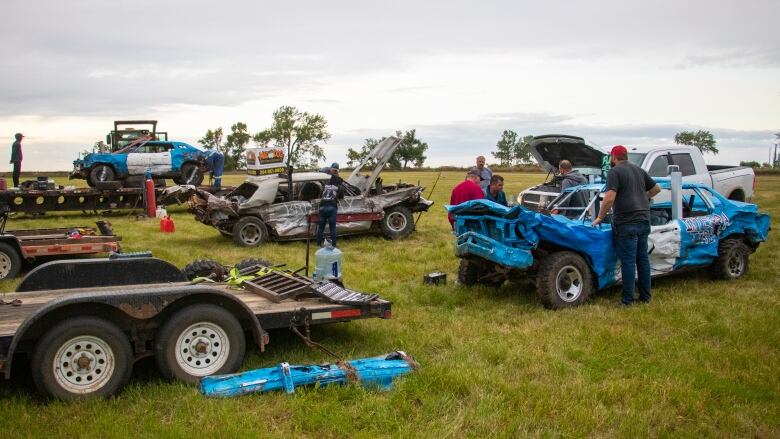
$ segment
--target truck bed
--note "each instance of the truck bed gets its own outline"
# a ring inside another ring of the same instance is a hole
[[[312,323],[349,320],[372,316],[362,311],[364,307],[372,308],[383,317],[389,317],[389,302],[381,299],[377,299],[363,306],[333,304],[321,298],[310,298],[298,300],[289,299],[276,303],[256,294],[222,284],[210,284],[209,287],[218,289],[234,296],[246,304],[256,316],[264,329],[285,328],[289,326],[290,319],[297,310],[303,308],[312,313]],[[13,337],[19,327],[28,315],[52,301],[64,296],[98,294],[104,296],[112,293],[101,287],[99,288],[88,288],[19,293],[15,292],[0,294],[0,299],[6,302],[21,300],[21,306],[0,305],[0,338]],[[131,285],[115,288],[116,295],[126,294],[128,290],[151,289],[155,285]],[[167,288],[190,286],[189,282],[165,284]]]

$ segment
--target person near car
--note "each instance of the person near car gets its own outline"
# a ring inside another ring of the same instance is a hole
[[[489,183],[488,190],[485,195],[486,199],[505,206],[509,206],[503,189],[504,185],[504,179],[501,175],[494,174],[491,178]]]
[[[562,178],[561,185],[561,192],[572,187],[582,185],[587,183],[587,179],[576,170],[573,170],[572,163],[568,160],[561,160],[559,163],[559,172]],[[588,201],[586,192],[582,191],[577,191],[567,199],[558,204],[558,207],[583,208],[587,206]],[[570,218],[576,218],[582,213],[581,209],[563,209],[562,214]],[[557,214],[561,212],[557,209],[551,213]]]
[[[492,170],[484,164],[487,162],[484,156],[478,156],[476,159],[476,167],[479,171],[480,180],[479,184],[482,189],[484,194],[487,194],[489,183],[491,179],[492,175]]]
[[[337,243],[337,236],[336,227],[337,221],[338,201],[343,195],[343,180],[339,175],[339,164],[335,162],[327,169],[331,175],[329,182],[324,185],[318,211],[318,224],[316,236],[318,246],[323,246],[324,242],[324,234],[325,224],[328,223],[330,235],[329,236],[331,245],[336,247]]]
[[[477,199],[483,199],[485,194],[479,184],[481,172],[477,167],[473,167],[467,172],[465,180],[454,187],[451,194],[450,205],[457,205],[469,201]],[[448,219],[454,231],[454,218],[452,214],[448,212]]]
[[[209,165],[210,173],[213,178],[213,187],[217,188],[221,187],[221,178],[223,173],[224,165],[224,155],[220,152],[213,148],[205,151],[204,153],[207,164]]]
[[[648,238],[650,230],[650,216],[649,199],[660,193],[660,188],[643,169],[627,161],[627,149],[621,145],[615,145],[610,154],[612,167],[607,174],[607,179],[604,196],[598,216],[592,223],[595,227],[603,222],[610,209],[613,210],[612,220],[613,242],[621,266],[622,284],[622,305],[630,305],[634,302],[635,284],[638,274],[639,292],[639,301],[644,303],[651,301],[651,272],[648,251]]]
[[[21,143],[24,135],[20,133],[15,133],[15,141],[12,143],[11,158],[9,163],[13,165],[13,171],[12,175],[14,187],[19,187],[20,183],[19,181],[21,170],[21,165],[23,157],[22,152],[22,147]]]

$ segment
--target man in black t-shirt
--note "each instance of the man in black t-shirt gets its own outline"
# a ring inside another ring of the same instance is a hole
[[[648,238],[650,230],[650,218],[649,199],[660,192],[660,188],[644,170],[628,162],[626,148],[620,145],[613,147],[610,154],[613,168],[607,173],[606,190],[598,216],[593,222],[594,227],[602,222],[612,207],[613,211],[612,225],[614,246],[621,265],[623,291],[621,303],[630,306],[634,301],[635,284],[637,271],[640,294],[638,299],[642,302],[649,302],[651,298],[650,267],[648,252]]]
[[[342,189],[343,180],[339,175],[339,164],[334,162],[328,170],[331,175],[329,182],[324,185],[318,211],[318,224],[316,236],[317,241],[317,245],[321,247],[324,243],[324,233],[325,223],[327,222],[329,226],[330,236],[329,234],[331,244],[335,247],[337,237],[336,230],[338,203],[338,199],[343,197],[343,187]]]

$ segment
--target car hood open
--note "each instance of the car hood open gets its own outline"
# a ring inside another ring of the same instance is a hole
[[[400,144],[401,140],[392,136],[386,138],[378,144],[358,166],[354,170],[347,180],[348,183],[360,189],[363,194],[367,193],[373,184],[377,177],[384,167],[389,161],[393,154]],[[376,162],[371,175],[368,176],[360,174],[360,170],[373,160]]]
[[[531,154],[545,171],[557,173],[559,164],[561,160],[569,160],[574,168],[601,168],[603,157],[607,155],[597,147],[588,145],[583,138],[569,135],[541,135],[533,138],[529,144],[529,149]]]

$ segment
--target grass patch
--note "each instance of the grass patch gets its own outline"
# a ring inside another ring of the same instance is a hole
[[[402,241],[388,241],[378,237],[346,237],[338,241],[345,254],[345,282],[355,288],[379,293],[394,302],[393,319],[364,321],[316,328],[313,337],[348,358],[366,357],[402,348],[422,363],[420,372],[400,380],[392,392],[380,392],[353,386],[322,389],[300,389],[293,397],[278,393],[215,401],[201,397],[194,388],[162,380],[150,360],[137,364],[130,385],[114,399],[73,403],[40,401],[23,373],[12,382],[0,382],[0,429],[6,436],[127,437],[203,435],[210,437],[266,436],[339,437],[410,436],[415,437],[506,436],[738,436],[776,437],[780,435],[780,324],[777,266],[778,244],[774,235],[751,258],[751,272],[738,282],[710,281],[705,272],[690,272],[654,281],[654,301],[648,306],[619,309],[612,306],[620,300],[617,288],[601,292],[580,308],[554,312],[543,309],[531,288],[510,282],[498,289],[457,286],[454,282],[458,261],[453,255],[452,238],[443,208],[452,187],[462,179],[462,172],[444,172],[433,195],[436,205],[421,217],[415,234]],[[161,235],[157,221],[137,221],[125,211],[108,216],[127,251],[153,250],[154,255],[181,266],[197,258],[210,258],[229,263],[256,256],[298,267],[304,264],[304,243],[272,243],[256,249],[238,248],[214,229],[194,222],[182,207],[170,209],[178,230],[172,235]],[[271,366],[279,362],[314,363],[329,361],[321,353],[306,348],[288,331],[273,331],[267,353],[248,352],[243,369]],[[9,229],[90,224],[101,217],[69,213],[30,218],[18,216],[9,220]],[[780,176],[759,176],[756,199],[762,210],[772,214],[775,231],[780,211]],[[507,174],[507,193],[513,195],[544,178],[544,174]],[[388,184],[399,179],[432,187],[436,172],[403,172],[383,175]],[[440,287],[422,285],[423,274],[438,270],[447,271],[449,284]],[[1,291],[11,291],[19,280],[0,282]],[[229,175],[226,184],[239,184],[242,176]]]

